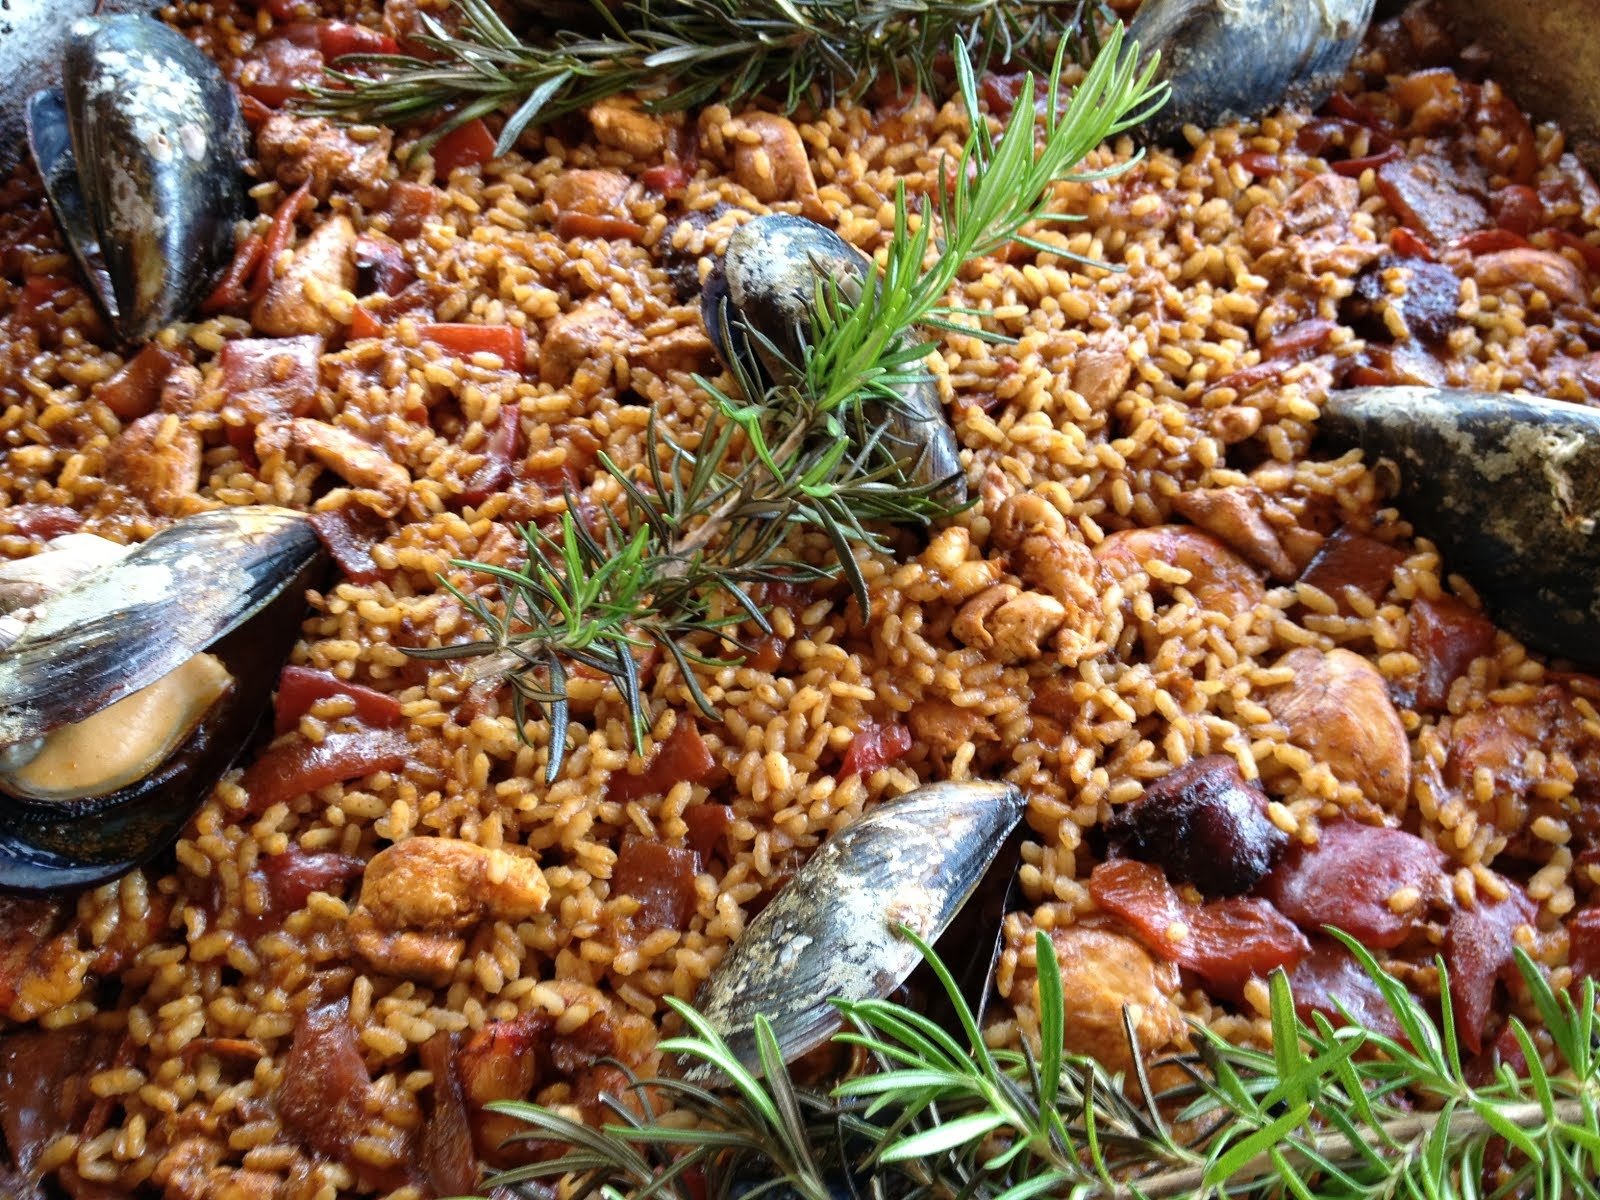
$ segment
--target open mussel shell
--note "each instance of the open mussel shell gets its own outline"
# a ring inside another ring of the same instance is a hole
[[[870,260],[831,230],[805,218],[773,213],[744,223],[730,236],[725,257],[707,281],[702,294],[702,314],[709,336],[725,363],[763,387],[792,381],[803,367],[806,344],[817,308],[820,289],[836,288],[840,299],[857,304],[873,267]],[[966,488],[956,437],[946,420],[934,380],[924,378],[896,389],[896,400],[870,417],[883,422],[882,447],[886,460],[910,464],[905,472],[906,482],[916,488],[935,488],[958,503],[965,500]]]
[[[270,696],[273,682],[301,629],[307,588],[316,585],[326,557],[307,518],[274,508],[236,508],[189,517],[21,615],[31,618],[0,660],[0,746],[27,751],[42,736],[95,715],[209,651],[231,675],[217,700],[184,724],[176,751],[110,791],[90,787],[69,798],[40,799],[9,784],[0,788],[0,891],[36,893],[76,890],[117,877],[168,846],[249,738]],[[7,779],[16,779],[31,766],[23,752],[16,767],[6,763]]]
[[[1253,118],[1280,106],[1316,108],[1332,93],[1363,38],[1375,0],[1145,0],[1127,30],[1143,53],[1160,52],[1162,77],[1172,86],[1169,103],[1139,127],[1139,136],[1158,143],[1176,140],[1187,123],[1206,129]]]
[[[120,340],[137,344],[188,313],[233,253],[235,223],[246,213],[243,119],[234,93],[219,69],[182,35],[152,18],[128,15],[73,21],[62,62],[62,88],[35,95],[26,108],[29,144],[64,236]]]
[[[977,886],[1023,812],[1023,795],[1013,784],[944,782],[931,784],[873,808],[823,844],[790,883],[755,918],[698,991],[694,1006],[722,1035],[743,1064],[760,1072],[754,1025],[757,1014],[769,1019],[785,1062],[793,1060],[826,1040],[841,1024],[831,998],[862,999],[886,996],[922,961],[916,947],[897,931],[904,924],[930,943],[941,933]],[[684,1063],[684,1076],[693,1082],[714,1077],[706,1063]]]
[[[1333,393],[1324,408],[1319,428],[1333,445],[1362,447],[1369,459],[1389,460],[1397,471],[1400,513],[1440,548],[1444,571],[1460,574],[1477,591],[1495,621],[1533,649],[1590,667],[1600,666],[1600,410],[1560,401],[1425,387],[1377,387]]]

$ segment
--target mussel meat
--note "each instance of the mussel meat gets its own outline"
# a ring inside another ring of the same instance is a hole
[[[1174,142],[1188,123],[1206,129],[1256,117],[1278,106],[1317,108],[1334,89],[1363,38],[1375,0],[1145,0],[1130,24],[1128,34],[1144,53],[1160,52],[1162,77],[1172,86],[1170,101],[1140,127],[1139,135],[1155,142]]]
[[[299,633],[307,588],[315,583],[325,554],[305,516],[271,507],[242,507],[199,514],[182,520],[133,549],[93,549],[81,534],[0,572],[0,604],[21,599],[24,605],[0,617],[0,891],[36,893],[74,890],[114,878],[156,854],[174,839],[247,740],[269,697],[276,673]]]
[[[119,339],[138,344],[189,311],[233,253],[235,223],[246,214],[245,133],[238,101],[221,71],[180,33],[152,18],[127,15],[72,22],[64,55],[62,88],[39,91],[28,102],[26,117],[29,144],[62,233]]]
[[[913,943],[898,934],[902,924],[932,943],[972,893],[1023,812],[1023,794],[1013,784],[940,781],[874,807],[822,845],[790,883],[756,917],[698,991],[695,1004],[747,1067],[760,1070],[753,1023],[758,1012],[769,1017],[785,1062],[821,1044],[841,1023],[830,997],[860,999],[885,996],[911,973],[921,959]],[[694,1080],[711,1076],[705,1064],[685,1064],[685,1077]]]
[[[872,273],[872,261],[832,231],[805,218],[774,213],[746,222],[730,236],[724,259],[708,280],[702,293],[702,314],[709,334],[724,362],[765,386],[793,379],[800,369],[816,312],[819,286],[830,279],[844,301],[860,303],[863,284]],[[905,480],[914,487],[939,489],[943,495],[961,503],[967,494],[957,440],[945,417],[934,380],[925,378],[898,390],[899,400],[881,415],[885,428],[882,443],[887,459],[904,463]]]
[[[1591,667],[1600,666],[1600,410],[1550,399],[1398,385],[1334,392],[1322,411],[1320,431],[1335,446],[1360,446],[1371,459],[1388,460],[1397,475],[1401,514],[1440,548],[1445,571],[1458,573],[1474,587],[1497,622],[1533,649]]]

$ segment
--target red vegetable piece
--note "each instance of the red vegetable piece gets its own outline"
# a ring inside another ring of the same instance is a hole
[[[1452,243],[1452,248],[1474,255],[1494,253],[1506,250],[1526,248],[1529,244],[1524,237],[1503,228],[1494,228],[1474,231],[1461,236]]]
[[[482,119],[478,118],[467,122],[444,136],[433,147],[432,154],[435,170],[439,177],[446,178],[457,168],[480,166],[494,158],[495,139]]]
[[[1317,845],[1292,844],[1275,870],[1265,880],[1260,892],[1289,918],[1310,931],[1333,925],[1372,948],[1389,949],[1403,941],[1425,909],[1421,902],[1398,914],[1389,906],[1389,898],[1401,888],[1416,888],[1426,899],[1440,873],[1444,858],[1435,847],[1404,831],[1347,820],[1324,823]]]
[[[342,508],[312,513],[309,519],[325,548],[346,577],[357,583],[370,583],[382,578],[383,571],[371,556],[372,546],[388,537],[388,524],[366,509]]]
[[[381,337],[384,333],[384,325],[362,305],[355,305],[352,309],[352,315],[349,336],[352,340],[357,339]]]
[[[1487,223],[1488,213],[1482,202],[1465,189],[1455,167],[1447,160],[1435,155],[1426,154],[1382,163],[1377,169],[1377,187],[1402,223],[1420,232],[1434,244],[1444,244]]]
[[[1311,952],[1296,965],[1288,976],[1297,1012],[1307,1022],[1313,1013],[1322,1013],[1337,1027],[1349,1024],[1397,1039],[1403,1035],[1400,1027],[1377,985],[1343,944],[1327,936],[1312,936]],[[1350,1015],[1349,1022],[1339,1011],[1341,1005]]]
[[[664,163],[644,170],[639,177],[645,186],[666,196],[675,198],[681,195],[692,178],[691,170],[682,163]]]
[[[222,277],[201,303],[200,310],[208,314],[222,312],[242,306],[248,299],[249,293],[245,287],[246,280],[259,271],[261,258],[266,245],[265,239],[257,234],[250,234],[237,244],[234,255]]]
[[[1462,675],[1473,660],[1493,651],[1496,634],[1495,626],[1481,613],[1452,596],[1442,595],[1435,600],[1420,596],[1412,605],[1410,641],[1412,651],[1423,664],[1414,702],[1419,710],[1444,712],[1451,684]]]
[[[1291,359],[1296,362],[1304,361],[1325,348],[1340,327],[1334,320],[1317,318],[1299,322],[1269,337],[1263,346],[1263,356],[1276,360]]]
[[[1386,119],[1376,112],[1356,102],[1343,92],[1335,91],[1328,99],[1325,106],[1328,113],[1335,117],[1341,118],[1386,135],[1392,135],[1394,131]]]
[[[611,889],[613,895],[629,895],[639,900],[640,906],[631,919],[636,932],[646,933],[665,928],[683,931],[695,912],[697,898],[695,880],[700,868],[699,857],[692,849],[667,846],[655,841],[639,838],[631,838],[624,841],[613,869]]]
[[[362,875],[366,864],[361,859],[335,852],[307,852],[292,844],[283,854],[263,856],[257,863],[266,881],[269,904],[273,914],[286,914],[302,909],[313,892],[336,892]]]
[[[433,343],[451,355],[465,357],[478,353],[496,354],[507,369],[521,371],[525,355],[525,336],[520,328],[507,325],[479,325],[460,323],[433,323],[423,325],[419,331],[422,338]]]
[[[681,716],[673,731],[657,748],[642,772],[636,775],[620,772],[613,773],[607,785],[606,800],[625,804],[645,796],[663,794],[680,781],[699,782],[711,775],[716,765],[693,720]]]
[[[1436,261],[1433,250],[1412,230],[1404,226],[1398,226],[1390,232],[1390,244],[1396,254],[1402,257],[1418,258],[1428,262]]]
[[[556,215],[553,229],[562,238],[584,237],[638,241],[644,233],[644,227],[630,219],[613,216],[564,211]]]
[[[1344,588],[1353,587],[1376,601],[1385,595],[1392,584],[1394,572],[1405,559],[1403,551],[1358,532],[1349,526],[1342,526],[1328,538],[1301,576],[1301,581],[1312,584],[1338,601],[1340,612],[1351,612],[1344,597]]]
[[[185,361],[176,351],[166,349],[155,342],[149,342],[96,390],[96,396],[122,420],[130,421],[154,411],[159,402],[162,387],[171,371]]]
[[[1027,76],[1026,72],[997,74],[991,73],[982,76],[979,81],[979,91],[988,108],[990,114],[1004,121],[1008,119],[1013,108],[1022,91]]]
[[[698,804],[687,807],[682,814],[688,829],[685,840],[689,848],[703,860],[708,859],[720,842],[734,816],[733,809],[729,805],[707,804]]]
[[[424,1129],[419,1149],[421,1162],[434,1195],[440,1196],[467,1195],[476,1191],[478,1170],[473,1147],[472,1133],[461,1086],[454,1069],[455,1035],[440,1031],[418,1048],[421,1065],[432,1074],[432,1112]]]
[[[48,539],[78,530],[82,524],[82,517],[74,510],[63,506],[43,504],[22,504],[0,509],[0,529],[19,536]]]
[[[297,735],[274,742],[243,774],[240,783],[249,796],[248,811],[257,815],[277,803],[284,802],[333,783],[364,777],[377,771],[400,771],[408,761],[409,743],[401,730],[360,730],[328,732],[321,743],[313,743]]]
[[[1506,881],[1512,892],[1504,901],[1490,901],[1481,896],[1475,909],[1458,909],[1453,915],[1445,937],[1444,956],[1449,975],[1450,993],[1457,1034],[1462,1044],[1473,1054],[1481,1049],[1493,1015],[1493,995],[1496,979],[1515,975],[1513,931],[1521,924],[1532,924],[1538,910],[1519,885]]]
[[[1526,237],[1542,225],[1544,220],[1543,205],[1537,192],[1531,187],[1521,184],[1512,184],[1498,190],[1491,198],[1491,213],[1498,227]]]
[[[316,397],[324,339],[316,334],[288,337],[239,339],[225,343],[220,354],[224,387],[229,397],[246,415],[252,425],[268,420],[303,416],[310,411]]]
[[[475,506],[481,504],[492,495],[504,489],[512,480],[520,429],[520,407],[514,403],[503,403],[494,429],[490,434],[484,446],[485,460],[473,473],[461,495],[463,503]]]
[[[273,218],[256,271],[256,275],[246,301],[252,304],[265,293],[274,275],[276,258],[292,243],[296,218],[301,204],[310,193],[312,180],[308,178],[280,204]]]
[[[1367,169],[1376,169],[1402,158],[1404,153],[1399,145],[1391,145],[1381,150],[1364,156],[1333,162],[1330,168],[1337,174],[1351,178],[1359,178]]]
[[[111,1064],[115,1043],[111,1037],[82,1024],[54,1030],[19,1028],[0,1036],[0,1131],[11,1160],[22,1176],[31,1176],[41,1154],[56,1136],[78,1129],[86,1111],[94,1099],[87,1086],[89,1075]]]
[[[355,261],[358,269],[362,295],[377,291],[389,296],[397,295],[416,278],[415,273],[398,244],[389,238],[374,234],[365,233],[358,236],[355,245]]]
[[[856,775],[869,776],[880,768],[896,762],[911,750],[913,742],[909,729],[898,724],[880,725],[869,722],[854,734],[841,763],[839,777],[840,781]]]
[[[355,701],[355,718],[370,728],[392,728],[402,720],[401,705],[394,697],[367,687],[340,679],[331,673],[300,666],[288,665],[282,671],[274,704],[275,718],[275,735],[280,735],[294,728],[303,714],[318,700],[336,696],[347,697]]]
[[[1592,273],[1600,274],[1600,246],[1564,230],[1552,229],[1547,231],[1558,247],[1575,250],[1582,258],[1586,269]]]
[[[1258,177],[1280,175],[1283,170],[1282,162],[1276,155],[1261,151],[1244,151],[1233,160],[1253,176]]]
[[[253,133],[258,131],[272,115],[273,110],[251,95],[239,94],[239,100],[241,112],[247,126]]]
[[[347,54],[399,54],[399,48],[394,39],[378,30],[335,20],[328,20],[318,23],[318,43],[323,56],[330,61]]]
[[[439,189],[428,185],[403,181],[390,184],[384,207],[390,218],[388,229],[390,236],[399,239],[415,237],[420,233],[423,225],[436,215],[441,194]]]
[[[295,94],[315,83],[321,78],[324,62],[323,55],[317,46],[314,33],[309,42],[303,33],[297,31],[272,38],[259,44],[243,65],[239,80],[241,91],[272,109],[280,108]]]
[[[1600,904],[1581,910],[1573,914],[1566,923],[1569,940],[1568,961],[1572,969],[1575,982],[1592,977],[1600,981]]]
[[[348,1001],[342,1000],[303,1012],[297,1020],[277,1099],[277,1110],[286,1131],[325,1158],[345,1163],[356,1139],[365,1133],[367,1124],[367,1099],[373,1085],[361,1053],[359,1038],[348,1016]]]
[[[1152,952],[1193,972],[1219,993],[1237,1000],[1246,981],[1280,967],[1290,969],[1311,949],[1305,937],[1286,918],[1263,899],[1233,898],[1196,904],[1183,900],[1158,867],[1133,860],[1119,860],[1098,865],[1091,874],[1089,890],[1098,907],[1132,925],[1142,943]]]

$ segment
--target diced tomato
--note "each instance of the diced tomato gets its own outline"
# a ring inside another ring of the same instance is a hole
[[[1368,169],[1377,169],[1404,156],[1402,149],[1399,145],[1390,145],[1384,149],[1364,156],[1337,161],[1331,164],[1332,170],[1339,175],[1356,179]]]
[[[381,337],[384,333],[384,325],[364,307],[358,304],[353,307],[349,335],[350,339],[357,339]]]
[[[1474,255],[1494,253],[1506,250],[1526,248],[1529,243],[1521,236],[1503,228],[1494,228],[1473,231],[1455,239],[1451,244],[1452,248]]]
[[[1505,900],[1492,901],[1480,896],[1474,909],[1459,909],[1453,914],[1445,939],[1444,956],[1449,975],[1450,993],[1458,1038],[1471,1053],[1480,1051],[1493,1014],[1493,993],[1496,980],[1513,976],[1514,931],[1519,925],[1532,923],[1538,910],[1519,885],[1506,880],[1511,892]]]
[[[686,188],[692,177],[690,170],[681,163],[664,163],[644,170],[640,177],[646,187],[670,197],[680,196]]]
[[[365,725],[376,728],[392,728],[402,720],[401,704],[392,696],[361,685],[342,680],[328,672],[289,664],[281,673],[274,705],[276,735],[280,735],[294,728],[303,714],[318,700],[339,696],[355,701],[354,716]]]
[[[461,495],[463,502],[470,505],[480,505],[490,496],[504,489],[512,480],[520,429],[520,407],[515,403],[503,403],[495,428],[490,434],[484,446],[485,461],[473,473]]]
[[[629,219],[620,217],[565,211],[557,214],[554,223],[554,231],[562,238],[584,237],[638,241],[644,233],[644,227]]]
[[[82,517],[74,510],[64,506],[41,504],[21,504],[0,509],[0,529],[21,536],[48,539],[78,530],[82,524]]]
[[[720,842],[734,816],[733,810],[729,805],[707,804],[696,804],[686,808],[682,815],[688,829],[685,840],[688,846],[703,860],[708,859]]]
[[[153,412],[159,402],[162,387],[173,369],[185,362],[183,356],[152,341],[148,343],[95,391],[94,395],[122,420],[130,421]]]
[[[1237,1000],[1249,978],[1265,975],[1275,968],[1291,969],[1311,950],[1305,936],[1268,902],[1254,898],[1229,898],[1197,904],[1182,899],[1157,866],[1128,859],[1099,864],[1090,875],[1089,892],[1099,907],[1129,923],[1148,950],[1195,973],[1217,992]]]
[[[1360,533],[1349,526],[1342,526],[1328,538],[1301,576],[1301,581],[1311,584],[1339,601],[1341,611],[1348,611],[1343,589],[1353,587],[1374,600],[1382,599],[1392,584],[1394,572],[1405,559],[1404,551]]]
[[[273,419],[303,416],[311,409],[317,393],[321,357],[325,347],[325,340],[319,335],[301,335],[287,338],[256,338],[238,339],[225,343],[219,355],[225,389],[231,402],[244,412],[252,424]]]
[[[327,20],[318,23],[319,49],[326,59],[331,60],[350,54],[399,54],[399,48],[394,39],[376,29],[335,20]]]
[[[1241,166],[1254,177],[1273,176],[1281,174],[1283,170],[1282,162],[1276,155],[1262,151],[1243,151],[1235,157],[1234,162]]]
[[[447,178],[457,168],[481,166],[494,158],[495,139],[482,119],[478,118],[467,122],[444,136],[433,147],[432,156],[436,173],[442,178]]]
[[[239,80],[242,91],[270,108],[279,109],[294,95],[321,79],[324,62],[323,55],[315,43],[303,44],[294,36],[277,36],[259,44],[243,65]]]
[[[402,731],[360,729],[328,732],[319,744],[296,735],[277,740],[247,769],[239,782],[249,796],[248,811],[257,815],[271,806],[337,782],[364,777],[378,771],[400,771],[409,759],[409,742]]]
[[[839,779],[844,780],[856,775],[871,776],[874,772],[903,758],[912,749],[913,741],[910,729],[898,724],[879,725],[869,722],[854,734],[841,763]]]
[[[334,561],[347,578],[359,583],[370,583],[382,578],[383,572],[372,557],[371,551],[374,545],[388,536],[388,525],[365,508],[349,507],[315,512],[309,518],[314,530]]]
[[[309,196],[312,182],[309,177],[297,189],[281,202],[272,220],[258,264],[255,278],[246,300],[251,304],[264,295],[274,276],[276,259],[292,242],[298,212],[304,200]]]
[[[1436,261],[1433,249],[1412,230],[1402,225],[1392,230],[1390,236],[1390,244],[1396,253],[1402,257],[1418,258],[1428,262]]]
[[[222,312],[242,306],[250,298],[244,284],[248,278],[259,271],[261,258],[267,243],[262,236],[252,233],[238,243],[228,267],[213,289],[201,302],[200,311],[208,314]]]
[[[663,928],[684,930],[695,912],[697,897],[695,881],[700,869],[699,857],[692,849],[666,846],[659,842],[641,838],[624,840],[613,869],[611,887],[612,895],[629,895],[640,901],[640,907],[632,916],[634,931],[645,934]]]
[[[1313,1013],[1321,1013],[1337,1026],[1348,1024],[1399,1039],[1402,1033],[1392,1011],[1376,984],[1345,946],[1330,937],[1314,935],[1310,938],[1312,951],[1288,974],[1297,1014],[1309,1021]],[[1341,1005],[1350,1015],[1349,1023],[1339,1012]]]
[[[1425,912],[1426,900],[1440,876],[1444,857],[1437,849],[1411,833],[1346,819],[1324,823],[1316,846],[1294,843],[1262,885],[1261,892],[1277,909],[1309,931],[1329,926],[1341,929],[1371,948],[1391,948],[1402,942]],[[1421,900],[1400,913],[1390,907],[1390,897],[1403,888],[1416,888]]]
[[[507,369],[522,370],[525,354],[525,336],[520,328],[508,325],[479,325],[460,323],[433,323],[422,326],[419,332],[422,338],[437,345],[450,354],[463,358],[478,353],[490,353],[498,356]]]
[[[1420,596],[1413,604],[1410,616],[1410,646],[1422,665],[1415,701],[1417,708],[1426,711],[1443,712],[1451,685],[1465,671],[1472,661],[1491,652],[1495,644],[1496,632],[1494,625],[1481,613],[1452,596],[1442,595],[1435,600]]]
[[[625,804],[646,796],[663,794],[680,781],[701,782],[715,770],[716,764],[694,721],[680,715],[678,722],[666,740],[659,744],[643,771],[636,775],[620,771],[612,773],[607,786],[606,800]]]
[[[1491,198],[1491,212],[1497,225],[1501,228],[1525,237],[1529,235],[1544,222],[1543,206],[1538,193],[1531,187],[1520,184],[1512,184],[1497,191]]]
[[[415,237],[421,232],[421,227],[436,214],[441,194],[439,189],[425,184],[401,181],[391,184],[385,202],[385,210],[390,216],[388,231],[392,237],[399,239]]]

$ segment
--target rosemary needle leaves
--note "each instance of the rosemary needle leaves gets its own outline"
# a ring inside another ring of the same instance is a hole
[[[1543,1057],[1527,1028],[1513,1017],[1510,1027],[1528,1064],[1522,1076],[1503,1066],[1487,1081],[1469,1079],[1454,1039],[1444,967],[1440,964],[1440,1020],[1353,940],[1339,936],[1383,994],[1404,1037],[1398,1040],[1322,1017],[1301,1021],[1283,972],[1270,978],[1272,1051],[1234,1047],[1206,1029],[1197,1030],[1198,1052],[1168,1062],[1191,1082],[1157,1094],[1141,1065],[1128,1089],[1095,1061],[1061,1053],[1065,1006],[1052,942],[1038,933],[1040,1050],[989,1049],[959,988],[929,946],[917,942],[955,1004],[959,1038],[911,1008],[889,1001],[837,1002],[856,1030],[836,1037],[861,1049],[874,1066],[822,1095],[795,1088],[766,1029],[765,1079],[744,1069],[716,1032],[688,1006],[671,1001],[689,1030],[660,1049],[709,1061],[732,1082],[718,1095],[666,1077],[608,1101],[618,1122],[597,1130],[532,1104],[491,1105],[528,1123],[524,1136],[563,1143],[566,1154],[491,1178],[492,1187],[571,1173],[573,1200],[597,1194],[684,1199],[789,1190],[808,1200],[851,1194],[893,1200],[927,1197],[1194,1200],[1226,1196],[1335,1200],[1515,1196],[1538,1200],[1600,1198],[1600,1058],[1596,1058],[1594,981],[1558,994],[1520,949],[1516,965],[1553,1044]],[[679,1110],[671,1121],[658,1121],[651,1095]],[[1127,1020],[1134,1063],[1143,1062]]]
[[[1089,0],[923,0],[909,5],[901,0],[634,0],[615,11],[602,0],[593,0],[597,33],[557,32],[540,45],[524,42],[506,26],[488,0],[456,0],[462,20],[453,32],[425,13],[415,43],[426,55],[355,55],[342,60],[325,85],[312,91],[310,112],[396,126],[449,113],[418,145],[422,150],[459,125],[497,110],[514,108],[501,133],[496,153],[505,154],[529,125],[581,109],[611,94],[665,86],[670,90],[653,107],[686,110],[719,98],[731,103],[759,94],[778,94],[790,112],[807,99],[829,102],[836,94],[856,99],[879,77],[933,91],[933,64],[956,42],[977,62],[1003,62],[1043,71],[1052,45],[1067,45],[1074,57],[1088,58],[1099,50]]]
[[[1066,104],[1060,87],[1066,47],[1059,48],[1037,112],[1030,75],[998,139],[979,110],[975,77],[963,42],[953,44],[958,80],[971,120],[971,132],[938,202],[912,214],[903,191],[896,197],[894,231],[879,278],[853,303],[834,288],[819,289],[817,319],[791,379],[764,389],[740,371],[737,397],[696,376],[710,407],[699,442],[692,450],[650,422],[643,465],[636,474],[601,455],[601,464],[623,488],[625,507],[592,530],[568,510],[556,532],[524,529],[528,563],[519,570],[459,561],[454,566],[493,576],[500,594],[496,603],[446,583],[488,633],[484,639],[410,652],[429,658],[479,658],[466,672],[473,679],[504,673],[513,685],[516,720],[524,733],[529,703],[542,708],[551,726],[546,779],[558,778],[566,745],[568,672],[575,663],[612,678],[626,704],[634,747],[641,750],[649,716],[635,655],[654,646],[675,664],[692,703],[711,720],[717,713],[695,677],[694,666],[721,663],[702,647],[747,618],[766,631],[766,619],[744,585],[812,579],[842,571],[865,614],[869,598],[855,553],[885,551],[879,522],[931,523],[956,511],[936,485],[913,487],[885,448],[884,427],[902,384],[923,378],[922,360],[931,348],[915,334],[919,326],[954,327],[942,300],[964,264],[1019,238],[1024,224],[1072,219],[1046,210],[1051,187],[1101,141],[1144,118],[1165,96],[1154,78],[1155,63],[1140,64],[1137,45],[1124,46],[1119,26]],[[821,530],[831,542],[834,562],[818,566],[785,553],[788,535],[797,528]]]

